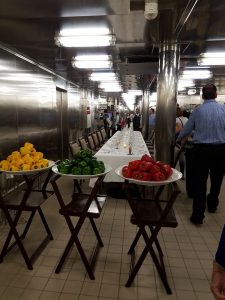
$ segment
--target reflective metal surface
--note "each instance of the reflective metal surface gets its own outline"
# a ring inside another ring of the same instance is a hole
[[[71,136],[75,137],[78,130],[83,131],[84,125],[81,130],[81,120],[85,114],[80,109],[81,105],[80,101],[79,92],[76,86],[68,86],[68,92],[58,89],[56,95],[56,86],[60,83],[55,81],[55,75],[39,68],[39,67],[0,49],[0,85],[1,89],[0,96],[0,159],[4,158],[14,151],[18,149],[27,141],[33,143],[37,150],[43,152],[46,158],[54,160],[68,156],[68,141]]]
[[[173,155],[175,132],[176,109],[177,97],[177,85],[179,62],[179,47],[175,44],[166,44],[162,46],[160,53],[159,65],[158,86],[158,96],[156,114],[155,139],[155,154],[156,160],[160,160],[167,163],[172,164],[173,162]]]
[[[134,75],[132,85],[138,87],[145,85],[146,89],[153,75],[158,73],[159,50],[162,43],[176,39],[180,47],[181,69],[187,66],[197,65],[197,58],[201,52],[208,50],[219,51],[225,49],[225,2],[220,0],[158,0],[158,17],[150,21],[145,19],[144,14],[145,0],[75,0],[46,0],[40,4],[39,0],[28,1],[24,0],[0,0],[0,41],[38,61],[46,65],[57,73],[74,82],[84,87],[95,88],[94,84],[88,80],[88,71],[71,68],[71,60],[73,56],[91,51],[96,53],[100,49],[59,48],[54,41],[55,33],[61,28],[86,24],[91,26],[95,24],[106,23],[116,36],[116,46],[106,47],[102,50],[113,56],[116,68],[120,73],[125,90],[129,88],[129,76]],[[217,85],[220,93],[225,92],[224,68],[213,67],[213,80]],[[206,81],[198,80],[195,85],[200,86]]]

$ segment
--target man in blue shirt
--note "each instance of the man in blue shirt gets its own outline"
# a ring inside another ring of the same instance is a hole
[[[193,212],[190,221],[195,224],[202,224],[202,223],[207,202],[208,211],[211,213],[215,212],[219,203],[219,194],[225,170],[225,105],[222,105],[216,102],[215,98],[217,97],[217,88],[212,84],[206,84],[202,90],[202,96],[204,103],[194,110],[189,119],[181,131],[177,139],[178,142],[193,133],[193,163],[192,167],[193,173],[192,172],[193,192]],[[206,197],[207,191],[207,183],[208,175],[210,175],[211,185],[209,194]]]

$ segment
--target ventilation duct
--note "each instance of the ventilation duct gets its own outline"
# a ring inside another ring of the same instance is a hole
[[[145,0],[145,9],[144,14],[146,19],[148,20],[152,20],[156,18],[158,14],[158,0]]]

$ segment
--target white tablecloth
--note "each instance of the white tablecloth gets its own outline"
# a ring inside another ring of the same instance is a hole
[[[123,165],[127,165],[130,161],[134,160],[139,159],[145,154],[149,154],[149,152],[142,135],[140,131],[134,131],[126,128],[122,131],[117,131],[103,146],[95,155],[97,159],[104,162],[112,167],[112,171],[107,174],[104,180],[106,182],[122,182],[123,180],[115,174],[115,169]],[[129,146],[131,146],[131,150],[132,154],[129,156]]]

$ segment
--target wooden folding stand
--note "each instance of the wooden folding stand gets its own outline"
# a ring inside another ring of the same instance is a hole
[[[164,286],[168,294],[172,294],[168,281],[163,259],[163,252],[157,237],[162,227],[176,227],[177,223],[175,215],[172,208],[177,196],[180,192],[176,182],[170,183],[172,190],[167,200],[159,200],[160,197],[165,186],[160,186],[154,198],[155,199],[143,199],[137,185],[129,182],[125,180],[125,189],[128,201],[133,214],[131,217],[131,223],[138,226],[138,231],[127,253],[132,255],[132,267],[126,286],[129,287],[132,283],[149,251]],[[136,263],[134,262],[135,248],[141,236],[142,236],[145,242],[145,246]],[[150,231],[150,235],[147,233],[146,226]],[[157,253],[153,247],[153,244],[156,245]]]
[[[103,247],[103,243],[95,223],[94,220],[95,218],[99,218],[104,204],[106,199],[106,195],[98,195],[104,178],[106,174],[105,174],[98,177],[96,182],[90,193],[91,194],[84,194],[79,187],[79,175],[75,176],[76,180],[69,174],[68,179],[72,178],[76,184],[77,190],[79,192],[73,192],[72,196],[72,200],[66,205],[67,200],[62,195],[57,184],[57,180],[61,177],[61,175],[56,175],[51,181],[54,190],[59,203],[60,207],[59,213],[64,216],[67,224],[71,233],[71,237],[68,241],[60,260],[56,268],[55,273],[59,273],[74,243],[75,244],[85,266],[87,271],[90,278],[94,280],[95,278],[93,271],[97,257],[98,253],[100,247]],[[91,259],[89,261],[83,249],[78,237],[79,233],[86,218],[88,218],[90,222],[94,232],[97,240],[97,244],[93,252]],[[71,217],[78,217],[78,220],[75,227],[72,222]],[[62,176],[66,176],[66,174],[62,174]],[[88,179],[88,174],[85,178]]]
[[[47,186],[52,175],[52,169],[48,169],[44,170],[39,170],[32,174],[24,172],[17,175],[23,176],[26,184],[26,188],[18,194],[18,191],[12,192],[14,193],[9,195],[3,196],[0,192],[0,207],[3,211],[5,215],[7,221],[9,225],[9,231],[4,244],[2,250],[0,254],[0,263],[2,263],[4,258],[9,251],[17,244],[25,261],[28,269],[33,270],[33,263],[43,250],[49,241],[54,239],[53,237],[43,213],[41,206],[46,200],[46,199],[55,192],[46,190]],[[45,238],[30,257],[29,257],[27,252],[24,246],[22,241],[26,236],[34,217],[36,212],[38,212],[47,234]],[[24,211],[30,211],[31,213],[22,234],[20,236],[17,230],[17,226],[21,216]],[[44,182],[40,189],[35,186],[35,185],[46,172],[47,175]],[[10,245],[11,240],[14,235],[15,241]],[[13,219],[12,212],[9,211],[12,210],[16,212]]]

